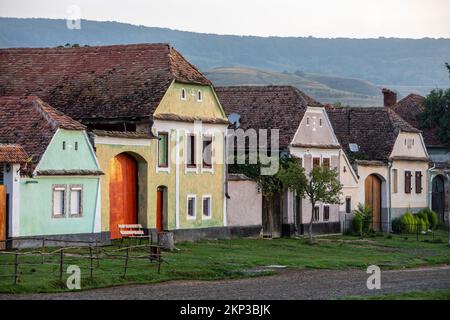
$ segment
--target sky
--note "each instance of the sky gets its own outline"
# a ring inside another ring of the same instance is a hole
[[[264,36],[310,36],[328,38],[340,37],[361,38],[394,37],[408,38],[439,37],[450,38],[450,0],[271,0],[137,0],[0,0],[0,17],[25,17],[66,18],[74,13],[72,5],[78,6],[82,19],[102,21],[116,21],[154,27],[163,27],[180,30],[207,33]]]

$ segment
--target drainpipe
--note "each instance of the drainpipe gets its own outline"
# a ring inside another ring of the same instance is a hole
[[[436,167],[436,165],[433,161],[433,165],[431,168],[427,169],[428,177],[428,195],[427,200],[429,209],[431,209],[432,205],[432,182],[431,171],[435,169]]]
[[[388,181],[388,202],[389,200],[388,207],[388,220],[387,233],[390,233],[391,231],[391,209],[392,205],[391,203],[392,199],[391,186],[391,173],[392,163],[390,160],[388,163],[388,177],[387,175]]]

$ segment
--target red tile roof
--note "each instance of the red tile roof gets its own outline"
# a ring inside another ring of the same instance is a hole
[[[364,158],[363,160],[388,161],[398,135],[401,132],[407,132],[420,133],[420,130],[413,127],[403,119],[390,108],[376,107],[334,107],[327,104],[326,109],[335,133],[342,147],[347,154],[352,154],[349,149],[349,143],[356,143],[359,147],[360,153]]]
[[[233,86],[231,87],[216,87],[215,89],[221,103],[227,115],[234,113],[241,115],[240,124],[240,128],[246,130],[251,128],[257,131],[260,129],[279,129],[279,138],[280,148],[286,148],[292,140],[304,114],[307,106],[321,106],[321,104],[297,89],[290,86]]]
[[[393,110],[398,114],[405,120],[413,126],[421,129],[425,144],[428,146],[443,146],[443,144],[439,141],[438,136],[438,127],[428,128],[422,128],[417,120],[417,116],[425,110],[424,102],[425,98],[422,96],[415,94],[410,94],[401,100],[397,102],[397,104],[393,106]]]
[[[24,149],[19,145],[15,144],[4,144],[0,143],[0,163],[23,163],[27,162],[28,156]]]
[[[25,97],[18,97],[4,96],[0,98],[0,143],[20,145],[31,158],[34,165],[38,163],[55,133],[58,128],[73,130],[84,130],[85,126],[61,113],[47,104],[37,97],[33,96]]]
[[[210,81],[173,48],[166,44],[140,44],[136,45],[124,45],[70,48],[25,48],[0,50],[0,95],[37,95],[60,111],[77,120],[83,120],[95,118],[113,119],[122,118],[150,118],[173,80],[202,85],[211,85]]]

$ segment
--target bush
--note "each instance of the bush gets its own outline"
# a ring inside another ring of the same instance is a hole
[[[360,203],[359,203],[357,208],[354,213],[355,213],[355,216],[353,220],[353,226],[355,230],[359,235],[363,236],[369,234],[372,229],[372,212],[371,208],[367,206]]]
[[[438,227],[439,223],[438,217],[436,213],[432,210],[428,208],[422,209],[420,213],[424,214],[426,216],[429,223],[431,229],[434,230]]]
[[[402,234],[407,232],[407,226],[403,221],[402,217],[397,217],[392,220],[392,228],[393,232],[398,234]]]
[[[407,232],[410,233],[415,233],[416,231],[416,221],[413,215],[410,211],[407,211],[403,216],[401,219],[402,219],[402,222],[405,226]]]

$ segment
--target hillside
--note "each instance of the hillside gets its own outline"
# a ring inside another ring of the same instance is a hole
[[[333,103],[340,102],[344,104],[367,106],[380,106],[382,102],[381,95],[381,90],[377,87],[367,82],[355,79],[323,76],[324,75],[298,73],[296,74],[272,72],[242,67],[223,67],[210,69],[205,72],[206,76],[217,86],[244,85],[291,85],[296,87],[323,103]]]
[[[0,47],[27,47],[56,46],[68,43],[86,45],[120,44],[154,42],[169,42],[184,54],[190,61],[204,70],[221,66],[243,66],[279,72],[287,71],[293,73],[299,70],[304,73],[362,79],[378,85],[387,84],[394,86],[413,87],[420,91],[422,87],[448,86],[448,76],[443,64],[450,59],[450,39],[402,39],[394,38],[360,39],[337,38],[331,39],[307,37],[265,37],[218,35],[186,32],[160,28],[146,27],[114,22],[82,21],[80,30],[67,30],[66,20],[0,18]],[[332,79],[327,78],[327,85],[339,89]],[[317,76],[311,75],[307,80],[319,80]]]

